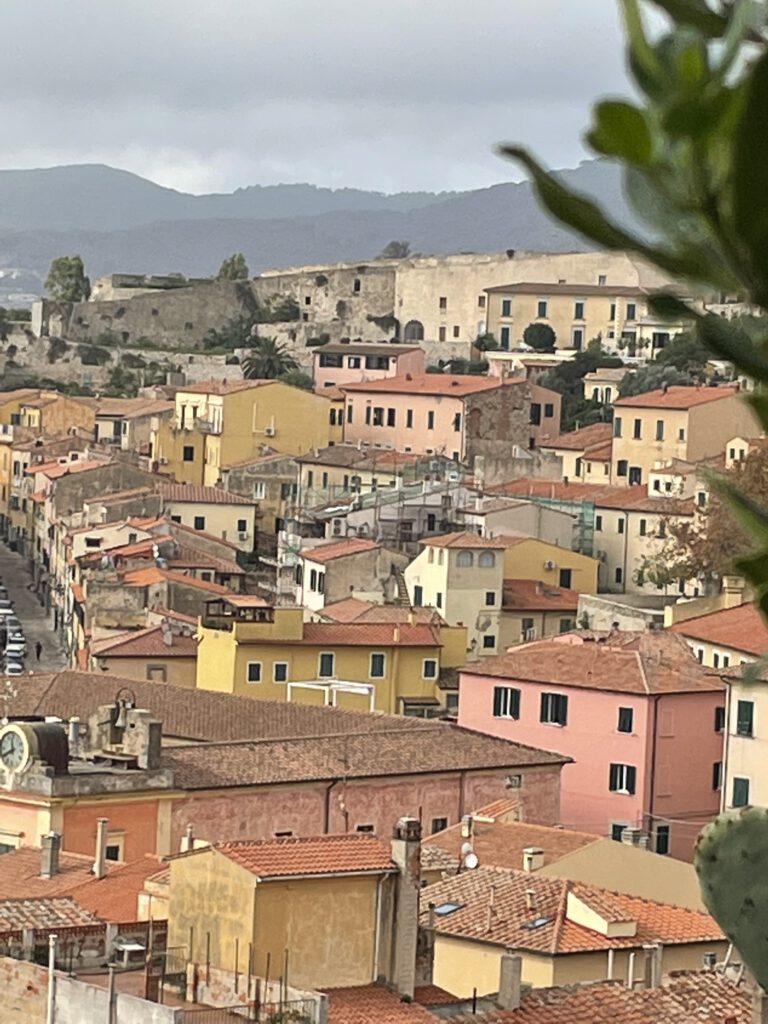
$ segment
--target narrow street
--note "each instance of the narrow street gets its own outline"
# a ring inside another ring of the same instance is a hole
[[[22,556],[12,551],[4,544],[0,542],[0,576],[14,607],[15,612],[21,622],[27,643],[27,656],[25,664],[26,671],[43,672],[59,671],[65,667],[65,658],[57,636],[53,632],[51,619],[31,589],[32,578],[26,567],[26,561]],[[39,640],[43,646],[40,661],[36,661],[35,644]]]

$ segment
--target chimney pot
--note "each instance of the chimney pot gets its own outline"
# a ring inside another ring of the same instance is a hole
[[[104,817],[100,817],[97,822],[96,852],[95,861],[93,867],[93,872],[96,878],[102,879],[107,874],[106,863],[107,829],[108,825],[108,819]]]
[[[531,911],[535,911],[537,909],[536,904],[536,891],[533,889],[527,889],[525,894],[526,902],[526,906],[527,910]]]
[[[194,849],[194,826],[190,823],[186,826],[185,835],[182,844],[182,852],[186,852]]]
[[[544,849],[537,847],[528,847],[523,850],[523,870],[527,872],[533,872],[541,869],[544,865]]]
[[[521,1004],[522,957],[507,950],[501,957],[500,964],[499,990],[497,1000],[497,1004],[500,1009],[517,1010]]]
[[[41,878],[50,878],[59,873],[60,869],[59,860],[61,845],[61,835],[52,831],[42,837],[41,846]]]

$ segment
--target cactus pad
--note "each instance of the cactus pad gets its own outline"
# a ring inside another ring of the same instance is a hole
[[[768,808],[745,808],[720,815],[703,829],[698,838],[694,863],[699,879],[704,903],[763,989],[768,992]]]

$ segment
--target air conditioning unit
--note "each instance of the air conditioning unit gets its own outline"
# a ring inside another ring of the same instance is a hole
[[[332,530],[333,536],[341,536],[343,527],[343,521],[340,519],[334,519],[332,525]]]
[[[272,425],[268,425],[270,426],[265,427],[264,432],[265,436],[270,437],[274,437],[276,434],[276,428]]]
[[[239,532],[238,534],[238,538],[240,541],[244,541],[248,540],[249,536],[248,532]]]
[[[546,560],[543,565],[543,568],[548,571],[554,570],[557,567],[555,562],[551,560]]]
[[[164,457],[160,457],[158,460],[159,464],[164,465],[170,464],[168,458]]]

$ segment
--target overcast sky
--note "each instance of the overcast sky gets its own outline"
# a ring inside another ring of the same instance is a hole
[[[574,166],[584,155],[580,141],[592,99],[599,94],[626,91],[616,0],[211,0],[1,0],[0,13],[3,53],[0,101],[4,168],[98,161],[127,169],[169,186],[195,192],[232,190],[243,185],[304,181],[336,187],[346,185],[384,190],[474,188],[520,176],[493,153],[494,142],[524,139],[553,166]]]

